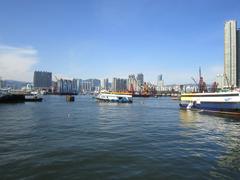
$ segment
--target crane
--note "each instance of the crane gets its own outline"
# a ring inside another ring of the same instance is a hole
[[[59,80],[55,74],[54,76],[57,81]]]
[[[199,67],[199,79],[201,79],[202,75],[201,71],[201,67]]]
[[[226,74],[224,72],[224,78],[226,79],[228,88],[230,88],[230,85],[229,80]]]
[[[196,80],[192,77],[191,78],[198,87],[198,84]]]

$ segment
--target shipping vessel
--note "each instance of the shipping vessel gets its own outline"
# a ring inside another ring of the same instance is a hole
[[[110,92],[100,92],[96,97],[97,100],[101,101],[110,102],[125,103],[132,103],[133,101],[132,94],[126,93]]]
[[[205,93],[185,93],[181,95],[181,97],[180,108],[185,109],[195,110],[199,110],[209,112],[214,112],[227,114],[231,114],[240,115],[240,92],[236,91],[232,91],[230,92],[225,92]]]

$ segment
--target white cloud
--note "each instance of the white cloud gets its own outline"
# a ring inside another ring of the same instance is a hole
[[[0,76],[4,79],[8,79],[24,81],[32,81],[33,76],[33,72],[32,68],[37,62],[37,50],[31,47],[17,47],[2,45],[0,43]]]

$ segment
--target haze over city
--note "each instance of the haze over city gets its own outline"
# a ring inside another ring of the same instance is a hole
[[[42,2],[26,0],[18,1],[0,1],[0,76],[5,79],[9,79],[25,81],[33,81],[33,70],[43,70],[50,71],[59,76],[81,78],[110,78],[117,77],[126,78],[130,74],[143,73],[146,81],[156,81],[159,74],[163,74],[166,83],[192,83],[190,78],[197,75],[199,66],[202,67],[203,75],[208,83],[214,81],[217,73],[223,73],[223,34],[224,21],[231,19],[239,20],[240,4],[237,0],[225,1],[206,1],[156,1],[152,0],[110,1],[48,1]]]

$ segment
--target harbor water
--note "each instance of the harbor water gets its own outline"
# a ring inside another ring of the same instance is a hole
[[[65,96],[45,96],[43,102],[30,102],[14,104],[0,104],[0,179],[128,179],[239,179],[240,175],[240,122],[238,118],[206,114],[196,112],[179,110],[178,102],[166,97],[158,98],[134,98],[134,102],[130,104],[104,103],[98,102],[89,96],[75,96],[75,102],[66,102]]]

